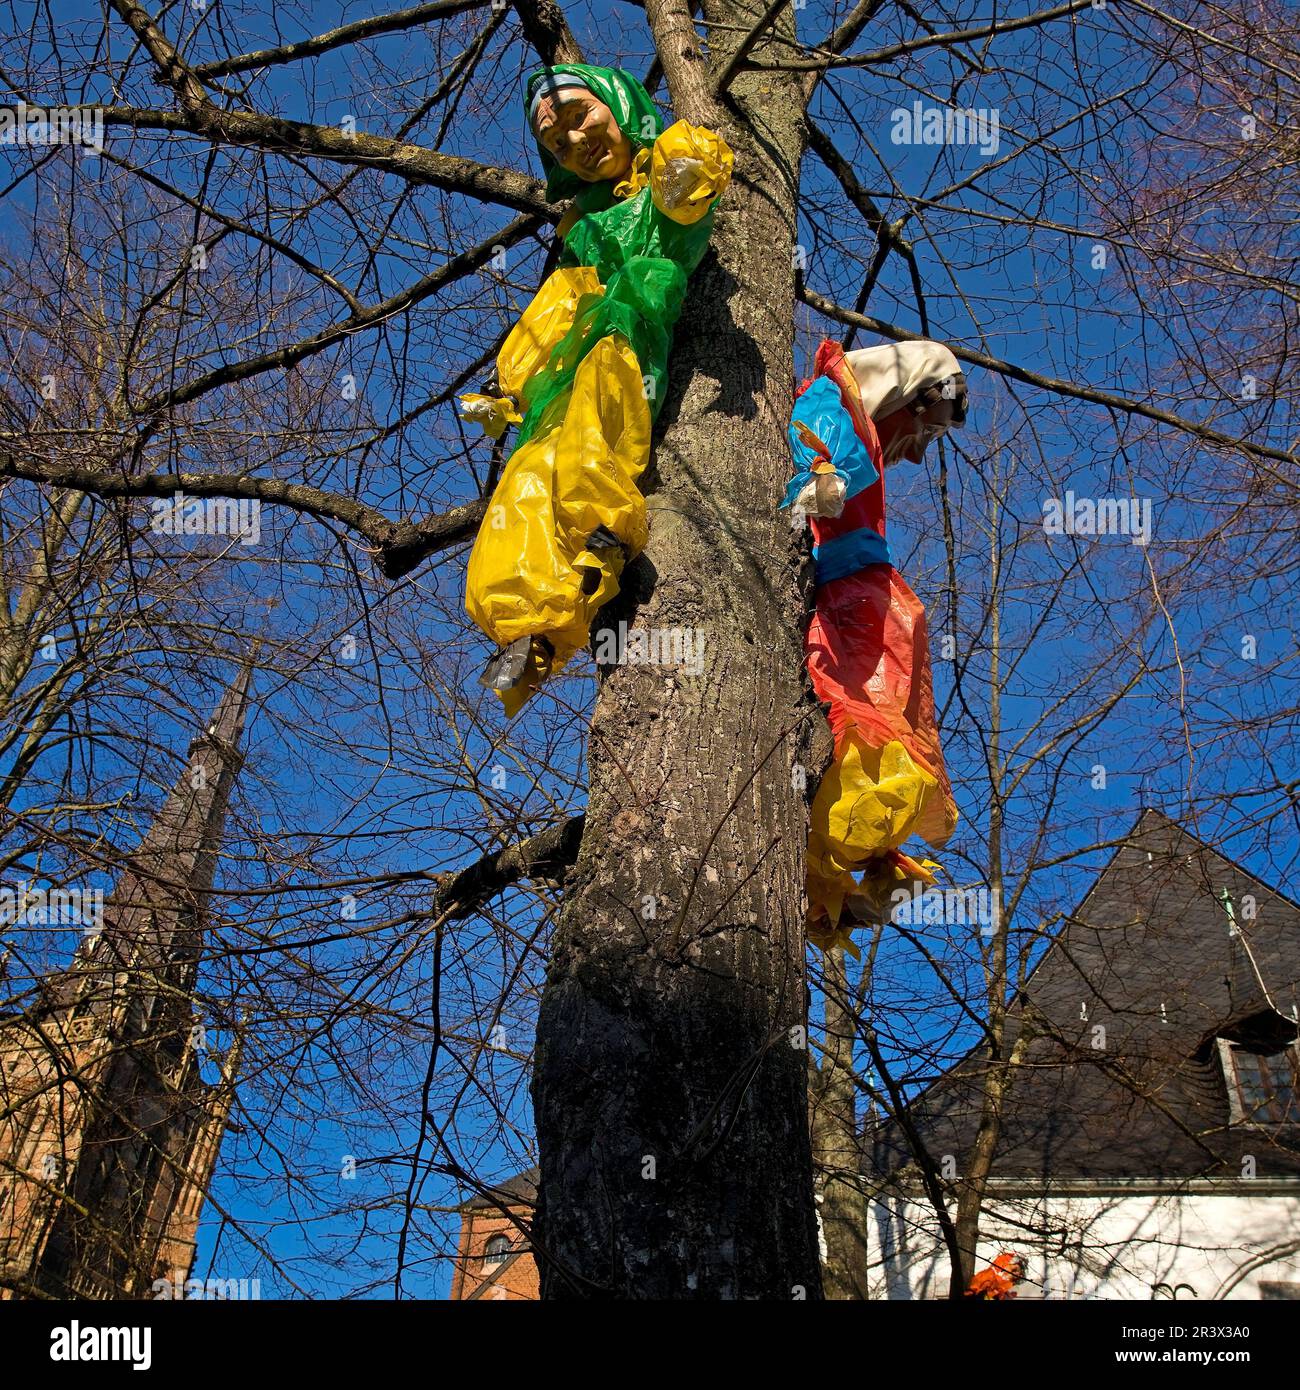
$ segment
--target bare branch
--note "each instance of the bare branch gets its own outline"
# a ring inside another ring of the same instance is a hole
[[[336,163],[364,166],[405,179],[412,184],[437,187],[537,215],[557,223],[563,210],[546,203],[542,181],[512,170],[498,168],[387,137],[356,133],[250,112],[221,111],[209,105],[190,113],[116,106],[101,108],[105,124],[190,133],[215,143],[264,149],[270,152],[319,157]]]
[[[920,269],[913,246],[899,234],[904,219],[891,224],[858,181],[855,171],[824,131],[812,121],[808,119],[809,146],[821,159],[840,184],[847,198],[861,213],[878,236],[878,247],[859,294],[855,312],[862,313],[871,291],[889,253],[895,250],[907,263],[923,333],[928,333],[929,327]]]
[[[584,61],[583,51],[571,32],[556,0],[512,0],[513,6],[519,17],[525,37],[546,64],[561,63],[580,63]]]
[[[0,462],[0,476],[17,478],[103,497],[170,497],[179,492],[189,497],[227,497],[273,503],[318,518],[338,522],[362,537],[373,549],[384,576],[398,579],[429,555],[470,539],[476,533],[486,510],[486,500],[475,500],[419,522],[395,522],[363,502],[311,486],[271,477],[200,473],[132,474],[96,469],[38,463],[9,457]]]
[[[136,0],[108,0],[111,6],[130,28],[153,61],[163,82],[175,91],[182,108],[187,112],[201,109],[209,100],[200,82],[147,12]]]
[[[489,0],[437,0],[406,9],[353,22],[309,39],[252,52],[197,66],[192,70],[196,76],[206,79],[313,57],[361,40],[400,31],[435,19],[446,18],[471,10],[485,7]]]
[[[211,205],[189,195],[173,185],[155,176],[146,169],[115,155],[106,148],[102,156],[173,198],[232,231],[255,240],[280,254],[337,293],[354,313],[364,313],[364,306],[354,293],[335,276],[280,239],[247,223],[230,218]]]
[[[772,0],[767,10],[759,21],[744,38],[728,60],[725,67],[714,83],[714,91],[719,94],[726,91],[735,75],[745,62],[760,37],[772,24],[790,0]]]
[[[487,855],[469,867],[451,876],[435,893],[433,907],[435,916],[447,912],[451,921],[468,917],[485,901],[520,879],[535,878],[562,880],[565,869],[575,861],[581,842],[585,819],[583,815],[577,815],[530,838]]]
[[[146,417],[191,401],[212,390],[271,370],[287,368],[358,332],[377,327],[489,262],[498,247],[513,245],[536,229],[535,219],[522,216],[474,248],[451,259],[439,269],[380,304],[354,314],[292,345],[216,368],[175,389],[160,394],[133,409],[134,414]]]
[[[985,25],[912,39],[864,54],[844,56],[838,53],[766,64],[749,64],[767,70],[798,71],[820,71],[832,68],[876,65],[919,50],[939,46],[948,46],[998,35],[1020,29],[1036,27],[1062,17],[1093,7],[1092,0],[1069,0],[1063,4],[1014,19],[998,21]]]
[[[839,182],[848,200],[860,212],[877,235],[899,250],[911,250],[910,244],[901,238],[859,182],[850,162],[843,156],[823,129],[809,118],[806,122],[808,133],[808,144]]]
[[[1257,459],[1271,459],[1294,465],[1300,461],[1294,454],[1226,435],[1167,411],[1107,392],[1059,380],[949,342],[953,354],[959,359],[1054,393],[1087,401],[1166,424],[1206,441],[1234,451],[1244,452]],[[832,320],[866,329],[896,341],[919,341],[923,337],[879,320],[845,309],[804,286],[799,293],[802,301]]]
[[[820,51],[835,54],[841,54],[855,41],[867,24],[883,5],[884,0],[859,0],[854,9],[823,43],[819,47]]]

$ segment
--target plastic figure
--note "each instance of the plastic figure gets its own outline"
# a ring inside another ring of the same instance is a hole
[[[797,470],[782,504],[808,516],[814,539],[817,595],[804,646],[808,670],[818,699],[829,704],[835,756],[814,797],[808,853],[809,938],[824,949],[840,945],[854,953],[852,926],[889,920],[893,891],[934,882],[934,863],[912,859],[898,848],[914,833],[938,849],[955,828],[957,814],[936,728],[925,609],[891,562],[885,529],[884,468],[905,459],[919,464],[930,441],[965,420],[967,397],[964,375],[950,349],[931,341],[888,344],[847,353],[829,340],[818,349],[814,376],[798,394],[789,433]]]
[[[1017,1298],[1013,1286],[1025,1281],[1025,1265],[1021,1257],[1012,1252],[1002,1252],[990,1267],[976,1274],[962,1297],[994,1301],[1003,1301]]]
[[[526,86],[526,113],[546,173],[548,201],[576,197],[559,228],[565,246],[560,261],[511,332],[498,357],[494,393],[462,396],[465,418],[477,421],[495,439],[514,423],[519,432],[472,550],[468,566],[466,610],[502,650],[490,661],[481,681],[498,692],[511,718],[550,673],[559,669],[586,643],[594,614],[617,594],[623,566],[643,549],[648,537],[645,504],[636,484],[648,461],[652,424],[665,395],[667,359],[688,280],[707,248],[715,207],[731,176],[733,154],[721,136],[681,121],[666,129],[646,89],[625,70],[561,63],[532,73]]]

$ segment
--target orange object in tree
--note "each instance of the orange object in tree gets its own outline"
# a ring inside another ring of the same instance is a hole
[[[1015,1298],[1014,1285],[1024,1281],[1024,1261],[1013,1252],[1001,1252],[991,1267],[975,1274],[963,1297],[995,1301],[1002,1301]]]

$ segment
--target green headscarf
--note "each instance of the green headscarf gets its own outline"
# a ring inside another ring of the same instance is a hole
[[[713,224],[713,208],[695,224],[679,224],[656,208],[648,186],[621,202],[614,198],[615,179],[591,183],[560,167],[539,140],[538,148],[547,177],[546,197],[552,203],[571,196],[582,215],[566,235],[560,265],[586,265],[596,270],[602,290],[581,298],[572,327],[523,389],[524,414],[515,447],[556,422],[556,412],[564,412],[577,368],[595,344],[610,333],[619,333],[632,347],[644,376],[653,384],[648,396],[652,418],[656,417],[667,395],[667,367],[674,327],[682,307],[688,279],[705,252]],[[537,88],[550,74],[578,76],[608,107],[636,150],[652,147],[663,128],[662,118],[643,85],[625,71],[578,64],[559,64],[537,70],[527,79],[525,115]]]
[[[644,86],[625,70],[580,64],[555,64],[536,69],[527,80],[524,102],[525,118],[537,88],[551,75],[566,74],[581,78],[595,96],[609,107],[618,126],[633,144],[634,150],[651,147],[664,128],[662,117]],[[560,166],[539,139],[537,145],[546,180],[546,198],[553,203],[577,196],[583,212],[593,211],[612,203],[612,183],[608,180],[592,184]]]

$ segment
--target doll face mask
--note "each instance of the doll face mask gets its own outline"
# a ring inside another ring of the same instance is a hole
[[[908,404],[875,422],[880,436],[886,465],[903,460],[920,463],[929,444],[955,426],[960,427],[966,421],[967,397],[964,375],[958,373],[941,383],[926,387]]]
[[[590,91],[574,87],[566,87],[540,100],[533,118],[534,133],[560,166],[585,181],[593,183],[621,178],[632,165],[632,143],[618,125],[610,108]]]
[[[880,437],[886,466],[904,460],[921,463],[928,444],[951,428],[965,423],[967,403],[966,381],[956,356],[944,345],[927,339],[885,344],[848,353],[845,359],[854,375],[864,408],[874,421]]]

